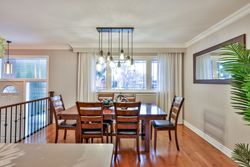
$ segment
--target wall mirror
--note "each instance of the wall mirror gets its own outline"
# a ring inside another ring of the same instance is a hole
[[[222,55],[220,55],[221,49],[224,46],[235,43],[239,43],[245,45],[246,41],[246,35],[244,34],[239,36],[206,49],[194,54],[193,57],[193,79],[194,83],[209,84],[226,84],[230,83],[230,81],[231,75],[224,70],[222,65],[221,64],[220,60],[222,57]]]

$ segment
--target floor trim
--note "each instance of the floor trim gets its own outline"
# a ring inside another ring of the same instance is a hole
[[[232,150],[228,148],[213,138],[202,131],[194,126],[188,122],[184,120],[184,125],[190,129],[195,133],[205,140],[219,150],[224,154],[230,158],[231,158],[232,152]]]

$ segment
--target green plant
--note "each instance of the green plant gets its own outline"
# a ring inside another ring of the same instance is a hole
[[[227,46],[226,46],[222,49],[222,53],[225,57],[224,56],[221,60],[224,62],[222,64],[225,69],[225,71],[229,72],[232,76],[232,80],[231,83],[232,89],[231,93],[232,95],[231,99],[232,101],[232,105],[235,109],[239,110],[238,114],[242,115],[244,120],[248,122],[250,122],[250,50],[248,50],[243,46],[239,44],[232,44]]]
[[[250,149],[248,144],[244,144],[240,143],[241,144],[236,144],[234,149],[233,151],[232,158],[238,163],[240,167],[250,167]]]
[[[232,86],[231,90],[232,98],[231,96],[231,101],[233,108],[237,109],[239,111],[237,113],[243,116],[243,119],[249,123],[246,125],[249,125],[250,119],[250,50],[247,50],[243,45],[237,44],[232,44],[222,48],[222,55],[226,56],[221,59],[222,63],[223,62],[222,64],[226,71],[230,73],[232,77],[231,86]],[[247,144],[236,144],[234,150],[233,149],[232,159],[236,161],[239,165],[239,167],[250,167],[250,152],[249,145]]]
[[[0,58],[1,58],[5,55],[6,43],[5,39],[4,39],[0,37]]]

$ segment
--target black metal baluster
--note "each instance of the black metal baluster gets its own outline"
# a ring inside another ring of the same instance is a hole
[[[46,116],[46,127],[48,123],[48,105],[47,98],[45,102],[47,103],[45,103],[45,107],[46,109],[45,108]]]
[[[26,102],[24,105],[24,113],[23,122],[24,126],[23,131],[23,139],[27,138],[26,137],[26,115],[27,115],[26,111],[27,113],[26,109],[26,105],[28,105]]]
[[[17,131],[17,109],[18,105],[16,105],[15,116],[15,137],[13,138],[15,138],[14,142],[16,143]]]
[[[38,104],[38,115],[39,113],[38,120],[38,128],[40,131],[41,127],[41,117],[40,119],[41,115],[41,102],[39,99]]]
[[[44,128],[45,127],[44,122],[44,100],[42,100],[41,103],[42,112],[42,116],[41,118],[42,120],[41,119],[42,123],[42,127]]]
[[[12,141],[12,116],[13,112],[12,111],[13,107],[11,106],[10,119],[10,144]]]
[[[34,122],[34,129],[33,133],[37,132],[36,131],[37,126],[36,128],[37,123],[36,118],[37,118],[36,114],[37,110],[37,105],[36,101],[32,103],[34,103],[34,111],[33,109],[34,116],[33,114]]]
[[[17,141],[21,141],[22,125],[22,110],[23,112],[22,108],[23,106],[21,103],[20,108],[19,121],[19,140]]]
[[[5,125],[5,130],[4,143],[6,143],[7,139],[7,124],[8,126],[7,121],[7,108],[5,108],[5,122],[4,127]]]
[[[32,135],[35,129],[35,125],[33,124],[35,124],[34,115],[35,106],[34,102],[30,103],[32,104],[32,109],[31,113],[33,114],[31,114],[32,118],[32,129],[31,133]]]

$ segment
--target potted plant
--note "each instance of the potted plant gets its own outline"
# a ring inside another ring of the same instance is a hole
[[[224,47],[222,48],[222,52],[223,58],[220,60],[222,60],[222,64],[226,71],[230,73],[232,77],[231,86],[232,86],[231,91],[232,96],[231,97],[231,103],[233,107],[234,108],[238,110],[238,114],[242,115],[243,119],[247,122],[249,127],[250,123],[250,50],[246,49],[245,46],[244,46],[240,44],[236,43]],[[250,167],[250,149],[248,144],[247,144],[240,143],[235,145],[235,147],[233,151],[232,158],[234,160],[238,163],[239,167]]]

